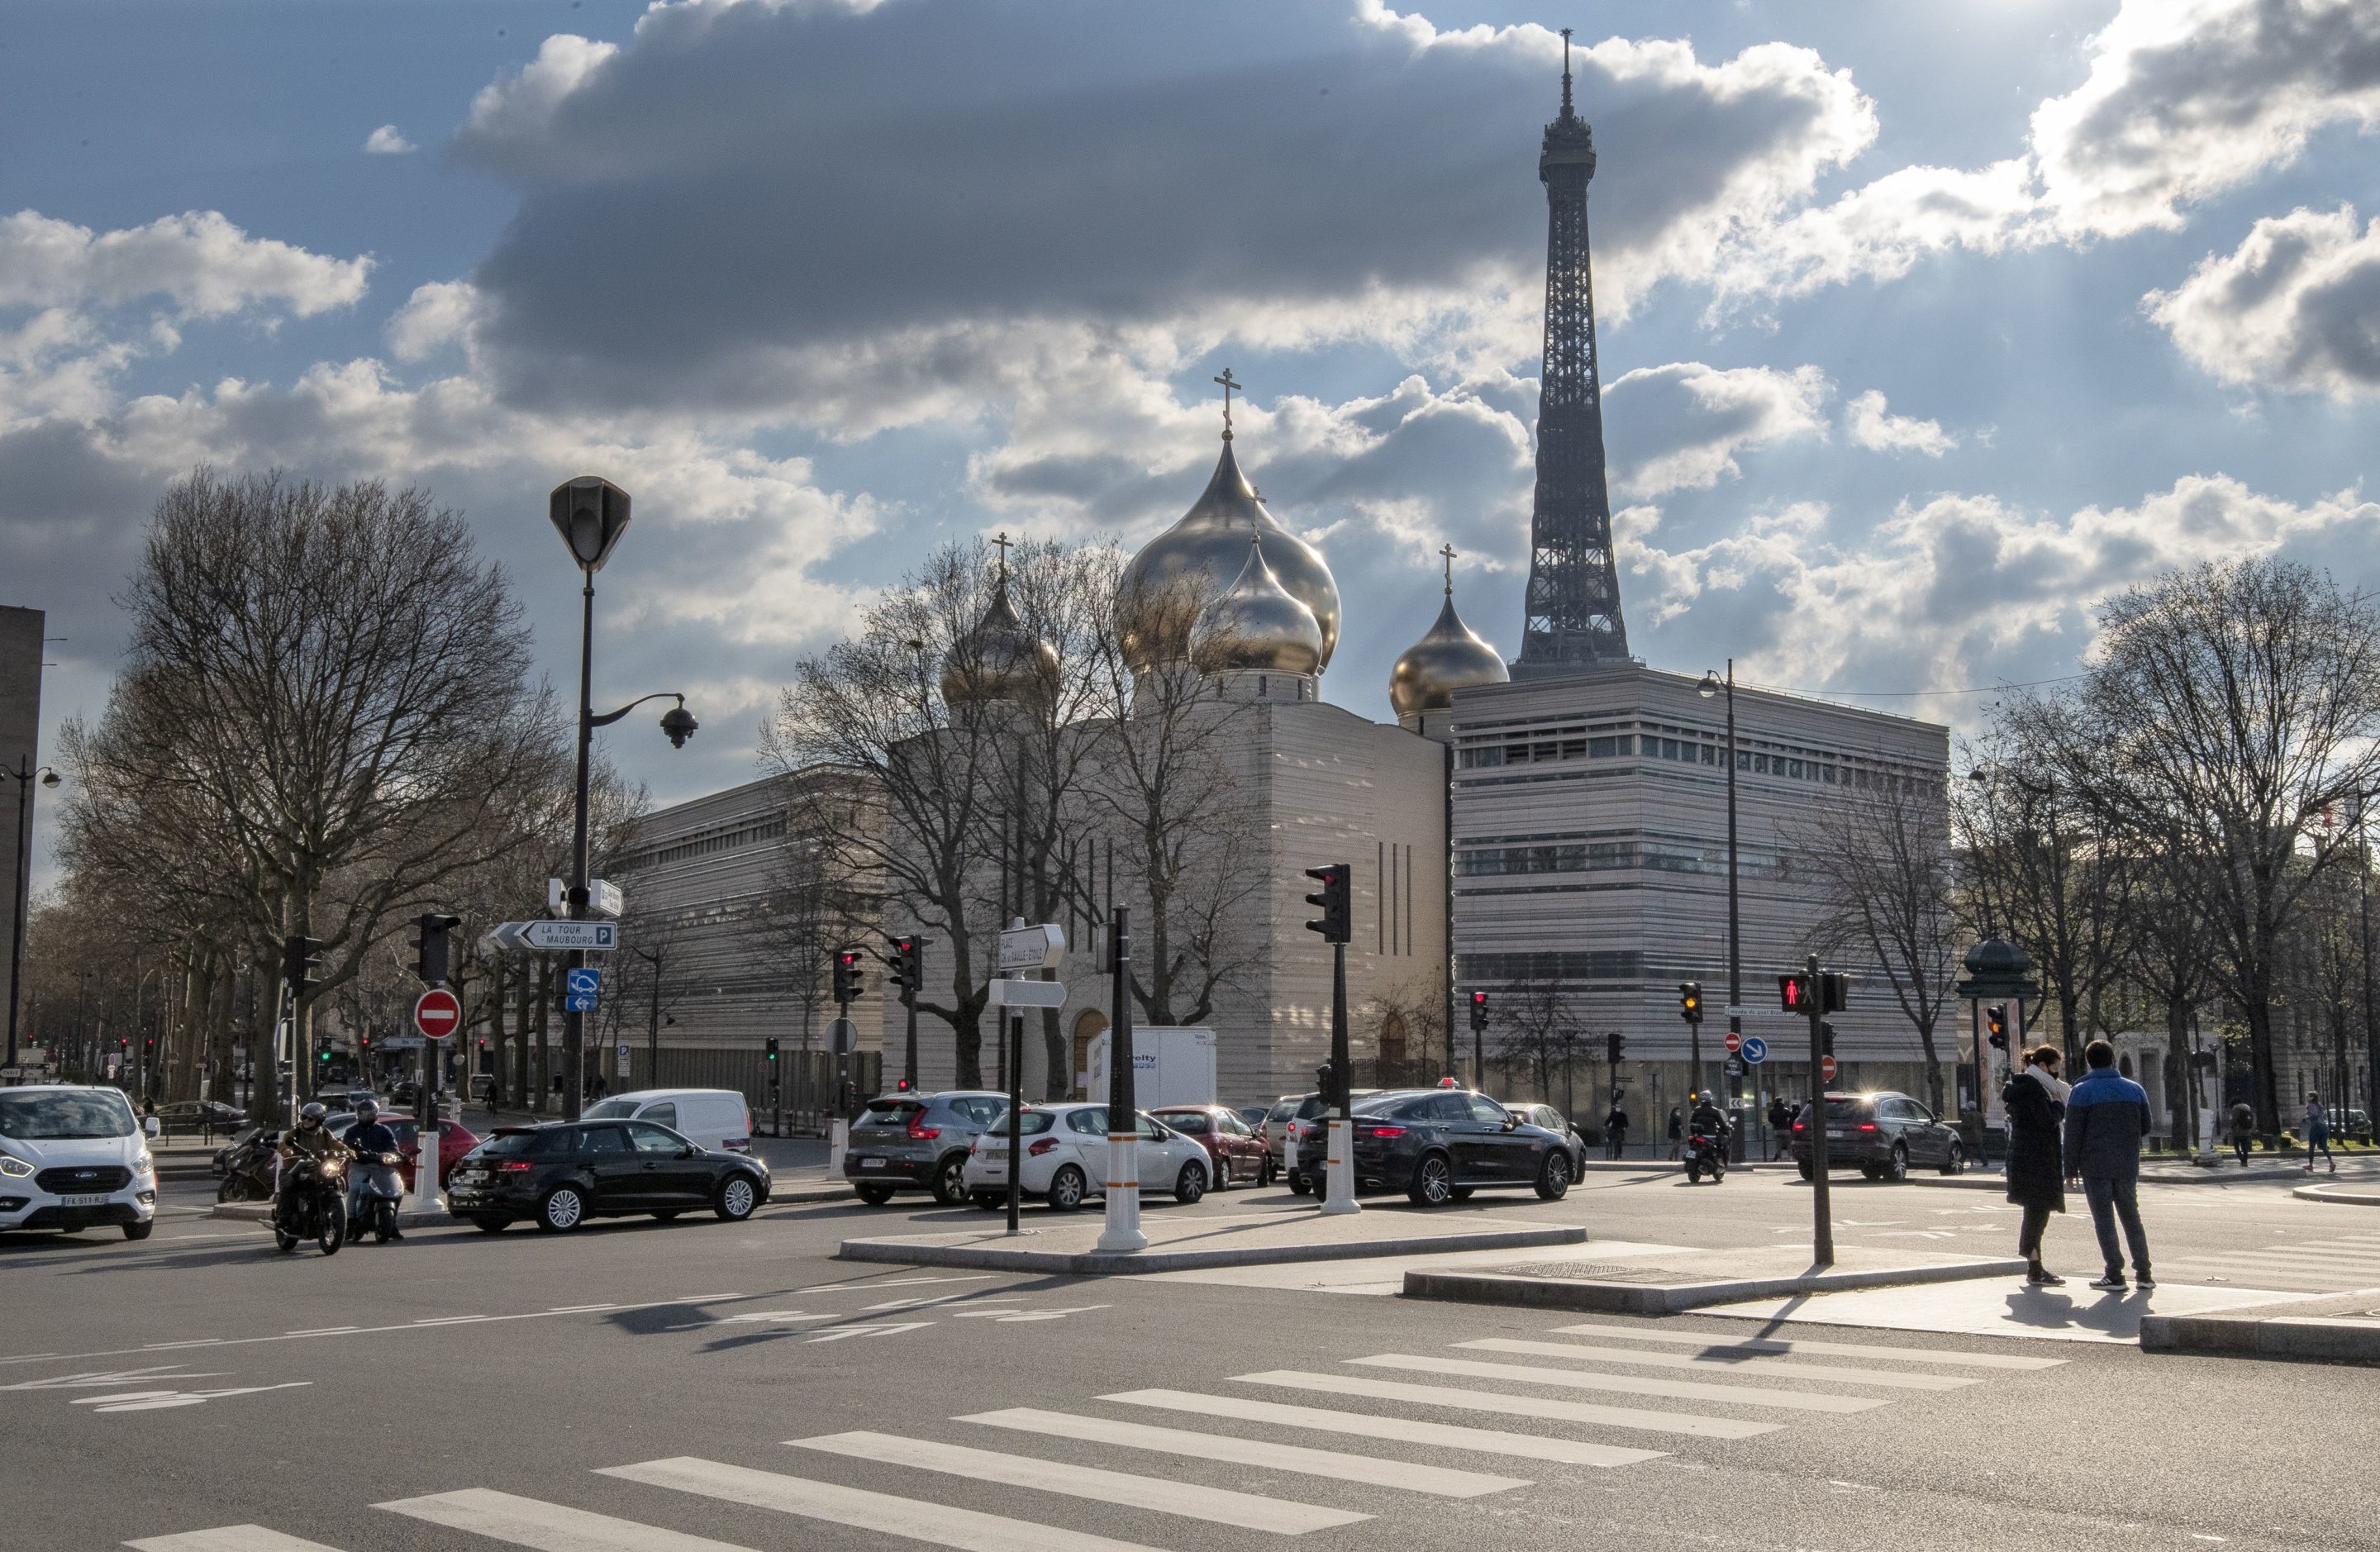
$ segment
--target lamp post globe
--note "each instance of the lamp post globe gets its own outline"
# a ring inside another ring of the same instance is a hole
[[[659,725],[674,747],[681,748],[698,728],[698,721],[685,707],[682,700],[661,717]]]
[[[584,475],[559,485],[550,494],[550,519],[570,552],[576,564],[589,574],[601,569],[630,522],[630,498],[626,492],[602,478]]]
[[[1697,685],[1697,692],[1704,698],[1708,699],[1717,696],[1723,686],[1723,683],[1715,670],[1706,670],[1706,673]]]

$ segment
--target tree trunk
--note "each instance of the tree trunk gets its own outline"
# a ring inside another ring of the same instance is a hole
[[[2187,1000],[2177,996],[2168,999],[2167,1018],[2168,1041],[2167,1086],[2169,1104],[2169,1134],[2174,1146],[2184,1152],[2196,1151],[2195,1114],[2191,1107],[2192,1066],[2188,1044],[2187,1026],[2190,1005]]]
[[[551,1055],[548,1048],[552,1002],[550,964],[541,954],[537,962],[534,1038],[531,1048],[531,1093],[528,1098],[528,1109],[543,1114],[551,1093]]]

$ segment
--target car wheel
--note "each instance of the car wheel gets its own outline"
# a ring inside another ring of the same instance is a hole
[[[124,1238],[128,1241],[143,1241],[150,1237],[153,1228],[152,1222],[130,1222],[121,1225]]]
[[[1175,1201],[1184,1205],[1194,1205],[1203,1197],[1207,1189],[1207,1173],[1203,1167],[1195,1160],[1184,1164],[1177,1178],[1173,1190]]]
[[[1258,1189],[1268,1188],[1272,1184],[1277,1173],[1274,1162],[1269,1152],[1259,1164],[1257,1176],[1255,1183]]]
[[[1286,1184],[1293,1194],[1302,1196],[1307,1194],[1311,1187],[1311,1183],[1306,1176],[1298,1170],[1291,1170],[1286,1173]]]
[[[1419,1206],[1440,1206],[1455,1199],[1451,1162],[1447,1155],[1434,1151],[1425,1154],[1417,1163],[1407,1193],[1410,1200]]]
[[[1567,1155],[1561,1152],[1549,1152],[1541,1167],[1535,1187],[1536,1194],[1543,1200],[1555,1201],[1566,1195],[1572,1178],[1571,1162]]]
[[[1963,1173],[1964,1162],[1962,1147],[1959,1142],[1953,1140],[1949,1143],[1944,1162],[1941,1168],[1941,1173],[1946,1176],[1955,1176]]]
[[[713,1205],[717,1216],[724,1221],[742,1222],[749,1218],[759,1204],[758,1193],[750,1178],[739,1171],[729,1175],[719,1186]]]
[[[492,1234],[503,1231],[509,1226],[510,1219],[499,1217],[479,1216],[469,1219],[480,1231]]]
[[[1227,1156],[1217,1156],[1213,1161],[1211,1190],[1221,1194],[1229,1189],[1232,1173],[1231,1160]]]
[[[540,1202],[537,1224],[540,1231],[565,1232],[578,1229],[586,1216],[584,1197],[575,1186],[564,1185],[550,1190]]]
[[[1872,1163],[1864,1163],[1860,1167],[1863,1176],[1870,1182],[1879,1182],[1883,1177],[1882,1167]]]
[[[862,1202],[870,1206],[882,1206],[889,1202],[893,1194],[893,1189],[888,1185],[871,1183],[855,1186],[856,1194]]]
[[[1796,1165],[1801,1178],[1805,1182],[1813,1181],[1815,1177],[1815,1171],[1813,1164],[1807,1160],[1799,1160]]]
[[[1881,1171],[1881,1178],[1888,1182],[1898,1182],[1906,1181],[1908,1173],[1908,1157],[1905,1144],[1895,1143]]]
[[[944,1206],[953,1206],[961,1205],[966,1198],[963,1177],[965,1155],[962,1153],[953,1153],[937,1167],[930,1183],[931,1193],[937,1202]]]
[[[1070,1212],[1079,1208],[1085,1198],[1087,1189],[1086,1177],[1077,1167],[1070,1164],[1061,1167],[1053,1175],[1046,1195],[1047,1204],[1053,1210]]]

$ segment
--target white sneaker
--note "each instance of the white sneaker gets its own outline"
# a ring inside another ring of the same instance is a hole
[[[2094,1290],[2121,1291],[2127,1290],[2128,1285],[2123,1276],[2118,1275],[2105,1275],[2087,1285]]]

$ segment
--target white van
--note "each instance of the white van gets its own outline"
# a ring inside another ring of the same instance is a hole
[[[655,1089],[612,1096],[584,1109],[583,1119],[637,1119],[668,1127],[703,1148],[751,1154],[752,1122],[745,1097],[737,1091],[714,1089]]]
[[[0,1089],[0,1231],[25,1230],[77,1231],[96,1225],[117,1225],[128,1240],[144,1240],[152,1234],[157,1189],[152,1158],[139,1119],[122,1091],[103,1086],[45,1085]]]

